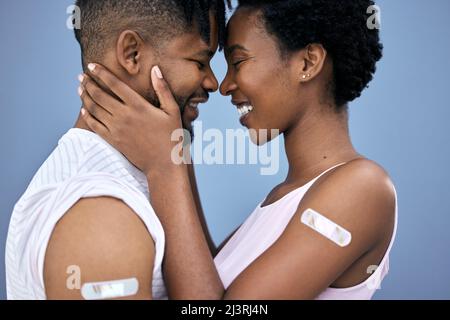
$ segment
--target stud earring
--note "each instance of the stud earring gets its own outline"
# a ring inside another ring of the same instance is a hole
[[[307,75],[303,74],[302,77],[302,79],[305,79],[310,77],[312,75],[308,74],[305,74]]]

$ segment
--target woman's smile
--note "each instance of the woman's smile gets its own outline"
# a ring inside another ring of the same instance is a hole
[[[237,108],[238,113],[240,118],[239,119],[240,123],[244,126],[248,127],[247,118],[248,120],[249,115],[254,109],[253,105],[249,102],[248,101],[242,102],[232,101],[232,102]]]

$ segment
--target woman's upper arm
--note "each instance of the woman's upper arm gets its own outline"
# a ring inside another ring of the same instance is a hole
[[[384,228],[390,228],[389,223],[395,210],[395,200],[392,185],[386,174],[374,164],[365,160],[338,169],[312,187],[300,203],[297,211],[285,230],[278,240],[235,279],[226,292],[225,299],[313,299],[329,286],[360,257],[380,241]],[[301,216],[309,207],[350,232],[352,241],[346,246],[342,247],[301,222]]]

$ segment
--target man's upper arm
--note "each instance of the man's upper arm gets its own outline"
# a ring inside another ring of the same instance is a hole
[[[54,229],[46,251],[44,269],[44,279],[47,299],[82,299],[80,287],[73,288],[79,272],[81,286],[85,283],[111,281],[136,278],[139,284],[138,293],[130,298],[135,299],[152,299],[152,281],[155,251],[154,242],[145,225],[131,208],[120,200],[114,198],[102,197],[81,199],[63,216]]]
[[[385,230],[392,226],[395,201],[392,186],[388,178],[370,164],[358,163],[339,169],[324,180],[311,188],[301,202],[296,213],[279,239],[235,279],[228,289],[225,298],[234,299],[313,299],[329,286],[360,257],[381,241],[381,236],[386,234]],[[313,209],[351,233],[351,242],[346,247],[341,247],[301,222],[302,213],[309,208]]]

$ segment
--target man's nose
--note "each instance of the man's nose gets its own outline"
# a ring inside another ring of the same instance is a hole
[[[204,78],[203,88],[208,92],[216,92],[218,89],[218,85],[219,87],[218,81],[212,71]]]

